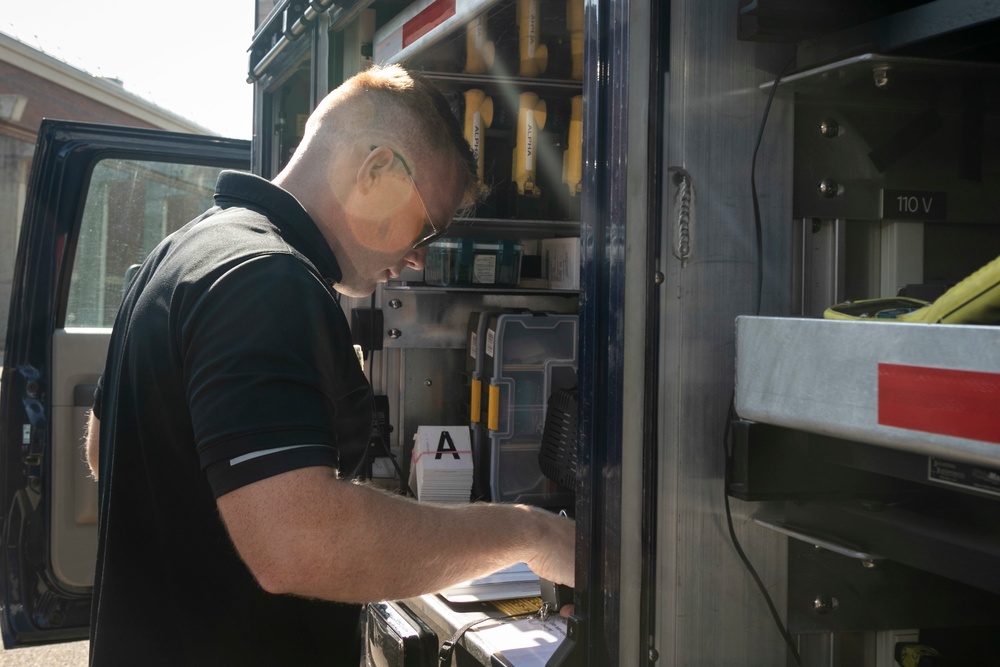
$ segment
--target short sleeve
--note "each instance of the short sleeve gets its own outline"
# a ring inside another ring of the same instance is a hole
[[[371,393],[354,351],[349,327],[330,289],[296,257],[277,253],[244,260],[213,279],[213,283],[180,311],[179,340],[186,390],[200,465],[206,471],[216,497],[249,483],[303,466],[352,466],[367,445],[371,429]]]

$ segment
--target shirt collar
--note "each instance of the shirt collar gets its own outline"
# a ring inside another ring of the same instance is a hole
[[[311,261],[331,286],[341,281],[343,276],[337,260],[317,225],[294,196],[287,191],[265,179],[250,173],[228,170],[223,170],[218,177],[214,198],[216,205],[223,209],[238,206],[254,210],[266,215],[288,242]]]

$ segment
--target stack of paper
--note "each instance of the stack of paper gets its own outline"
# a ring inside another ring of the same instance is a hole
[[[450,602],[457,603],[535,597],[540,596],[540,586],[538,576],[523,563],[519,563],[482,578],[457,584],[440,592],[441,596]]]
[[[414,472],[418,499],[422,501],[451,502],[470,502],[473,474],[473,462],[469,429],[467,425],[455,426],[419,426],[414,439],[411,467]]]

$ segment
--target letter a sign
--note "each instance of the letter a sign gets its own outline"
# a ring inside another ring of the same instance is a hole
[[[446,452],[450,452],[456,461],[461,459],[461,458],[449,432],[445,430],[443,430],[440,435],[435,456],[435,460],[440,460]]]

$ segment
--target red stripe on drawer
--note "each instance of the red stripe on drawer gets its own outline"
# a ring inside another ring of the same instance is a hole
[[[878,423],[882,425],[996,443],[1000,443],[1000,373],[978,372],[880,363],[878,369]]]
[[[435,28],[456,13],[456,0],[436,0],[403,25],[402,46],[406,47]]]

